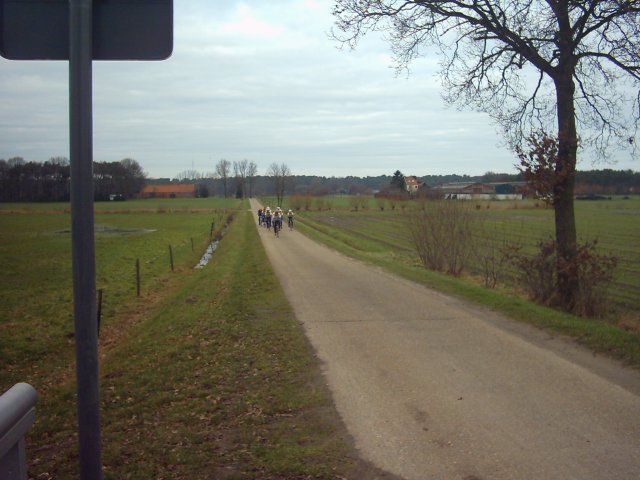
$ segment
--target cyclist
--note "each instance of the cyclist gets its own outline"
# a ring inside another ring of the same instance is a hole
[[[263,221],[263,211],[260,207],[260,209],[258,209],[258,226],[261,226]]]
[[[265,218],[265,222],[268,229],[272,228],[271,227],[272,217],[272,213],[270,209],[270,207],[266,207],[265,213],[264,214]]]
[[[288,226],[291,231],[293,228],[294,214],[292,210],[293,209],[289,209],[287,213],[288,221]]]
[[[279,237],[279,232],[282,227],[282,212],[276,209],[274,213],[273,220],[274,234]]]

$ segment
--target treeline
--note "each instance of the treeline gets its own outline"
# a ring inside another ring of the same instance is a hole
[[[54,157],[45,162],[27,162],[19,157],[6,160],[0,159],[0,202],[20,202],[69,201],[70,169],[68,158]],[[183,172],[174,179],[166,178],[146,179],[144,171],[135,160],[125,159],[118,162],[93,162],[95,200],[107,200],[112,196],[124,199],[136,197],[145,184],[196,183],[198,196],[225,196],[225,187],[221,179],[189,171]],[[286,194],[300,194],[317,196],[343,194],[347,195],[368,194],[388,188],[393,175],[332,177],[305,175],[292,175],[287,178]],[[603,169],[577,172],[575,194],[580,195],[598,194],[617,195],[639,194],[640,190],[640,171]],[[418,178],[430,186],[456,182],[475,182],[490,183],[523,181],[521,174],[511,174],[488,172],[481,176],[458,175],[426,175]],[[275,195],[276,187],[273,177],[266,175],[257,175],[251,178],[250,194],[254,196]],[[237,193],[235,187],[227,185],[227,195],[232,196]],[[233,183],[233,176],[228,180]]]
[[[293,175],[288,180],[286,194],[299,194],[319,196],[341,194],[347,195],[368,194],[383,190],[389,186],[393,175],[387,175],[360,177],[355,176],[335,177]],[[576,178],[576,195],[596,194],[619,195],[640,194],[640,173],[629,170],[606,170],[578,171]],[[520,182],[524,180],[521,174],[511,174],[488,172],[483,175],[476,176],[464,175],[426,175],[418,178],[430,186],[459,182],[479,182],[483,183],[514,182]],[[224,196],[224,189],[220,179],[200,177],[196,179],[190,179],[180,178],[179,183],[196,183],[199,191],[206,191],[208,195],[217,196]],[[253,180],[253,195],[276,195],[272,177],[258,175]],[[170,178],[162,179],[148,179],[147,183],[172,183]]]
[[[605,170],[577,171],[575,194],[578,195],[601,194],[614,195],[621,195],[636,194],[640,193],[640,172],[634,172],[631,170],[621,170],[603,169]]]
[[[38,162],[27,162],[19,157],[6,160],[0,158],[0,202],[46,202],[69,201],[70,197],[70,167],[69,160],[64,157],[54,157],[42,163]],[[95,200],[109,200],[111,195],[123,199],[135,197],[145,185],[145,175],[143,169],[135,160],[125,159],[118,162],[93,162],[94,190]]]

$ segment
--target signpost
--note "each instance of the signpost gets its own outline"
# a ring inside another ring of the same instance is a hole
[[[72,248],[77,387],[77,401],[79,444],[80,478],[84,480],[101,480],[102,476],[99,407],[99,395],[93,196],[92,60],[162,60],[171,56],[173,41],[173,0],[0,0],[0,56],[15,60],[33,60],[44,59],[69,61],[71,198]]]

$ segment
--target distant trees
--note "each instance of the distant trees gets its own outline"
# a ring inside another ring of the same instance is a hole
[[[243,198],[246,196],[247,188],[247,175],[249,164],[248,160],[245,159],[241,161],[233,161],[233,169],[236,188],[236,198]]]
[[[0,159],[0,201],[11,202],[68,201],[70,197],[70,167],[68,159],[64,157],[53,157],[44,163],[34,162],[25,162],[20,156],[5,161]],[[111,194],[119,194],[126,198],[130,198],[136,195],[144,186],[145,174],[140,165],[134,159],[125,159],[119,162],[94,162],[93,166],[94,178],[94,192],[96,200],[107,200]]]
[[[610,195],[615,194],[621,195],[636,194],[640,193],[640,172],[634,172],[630,170],[623,170],[601,169],[603,170],[581,171],[577,171],[576,182],[576,194],[584,195],[587,194],[606,194]]]
[[[278,205],[282,205],[287,184],[290,180],[291,172],[288,166],[284,163],[278,164],[274,162],[270,166],[266,175],[272,178]]]
[[[0,201],[9,202],[44,201],[69,201],[69,182],[70,172],[69,163],[66,158],[55,157],[44,163],[32,162],[27,162],[21,157],[16,157],[6,160],[0,160]]]
[[[257,171],[257,165],[253,162],[248,161],[246,158],[241,161],[233,161],[233,168],[236,187],[236,198],[253,197],[253,188]]]
[[[125,198],[131,198],[138,194],[142,189],[145,183],[145,174],[141,166],[133,159],[126,158],[118,162],[94,162],[94,196],[96,200],[108,200],[110,195],[114,194],[119,195]]]
[[[255,180],[257,173],[257,164],[251,160],[248,165],[247,169],[246,174],[248,189],[248,196],[251,198],[254,194],[253,189],[254,191]]]
[[[202,179],[206,177],[204,174],[194,169],[188,169],[180,172],[174,177],[174,180],[187,183],[191,183]]]
[[[404,191],[405,189],[405,185],[404,176],[401,171],[397,170],[396,170],[393,175],[392,177],[389,185],[390,189]]]
[[[231,162],[225,159],[221,159],[215,166],[215,176],[220,179],[223,186],[224,197],[227,198],[228,194],[228,184],[230,176]]]

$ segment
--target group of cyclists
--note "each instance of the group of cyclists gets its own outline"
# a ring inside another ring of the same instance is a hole
[[[273,227],[274,234],[278,237],[283,225],[283,218],[285,215],[279,206],[272,212],[269,206],[258,210],[258,225],[263,226],[270,230]],[[288,221],[288,228],[293,231],[294,215],[293,211],[290,208],[286,214]]]

